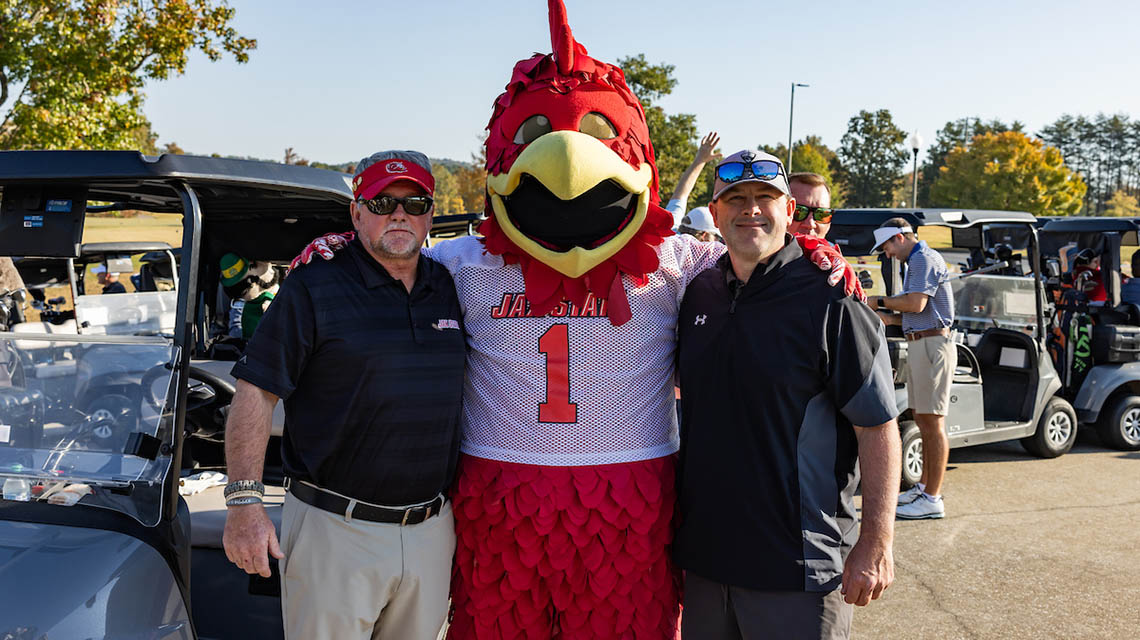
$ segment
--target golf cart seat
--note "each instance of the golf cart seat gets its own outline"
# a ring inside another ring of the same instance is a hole
[[[195,494],[183,497],[189,508],[191,519],[191,546],[221,549],[227,509],[225,505],[224,486],[214,486]],[[284,487],[267,485],[263,501],[266,511],[273,523],[280,540],[282,506],[284,501]]]
[[[981,383],[981,369],[977,358],[967,345],[960,344],[956,344],[957,350],[957,361],[953,378],[953,382],[957,384],[977,384]]]
[[[1001,328],[991,328],[983,334],[975,349],[982,377],[985,382],[983,388],[984,414],[987,420],[1004,421],[1026,421],[1032,414],[1035,395],[1031,392],[1037,389],[1038,377],[1038,350],[1033,338],[1025,333]]]

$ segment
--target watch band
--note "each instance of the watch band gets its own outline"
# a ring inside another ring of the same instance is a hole
[[[252,480],[239,480],[229,483],[224,490],[224,497],[228,498],[239,492],[253,492],[259,495],[264,495],[265,489],[263,482]]]

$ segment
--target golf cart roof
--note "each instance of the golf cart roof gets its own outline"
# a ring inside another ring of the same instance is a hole
[[[839,209],[835,211],[827,239],[839,245],[846,256],[870,255],[875,242],[873,234],[875,229],[891,218],[901,217],[908,220],[915,229],[925,226],[947,227],[951,229],[955,247],[983,247],[986,241],[984,237],[988,231],[1004,226],[1008,233],[1022,230],[1029,235],[1036,222],[1035,216],[1026,212],[1010,211],[954,209],[876,208],[858,209]]]
[[[1031,213],[1020,211],[983,210],[935,208],[854,208],[835,210],[833,224],[848,226],[864,226],[877,227],[891,218],[900,217],[908,220],[914,226],[932,225],[958,227],[965,227],[989,223],[1011,223],[1034,224],[1037,220]]]
[[[1047,232],[1074,233],[1095,232],[1115,232],[1120,233],[1135,232],[1140,230],[1140,222],[1131,218],[1105,217],[1073,217],[1055,219],[1046,224],[1040,231]]]
[[[172,251],[173,247],[164,242],[137,241],[131,242],[110,242],[84,243],[81,247],[81,254],[82,258],[110,255],[121,255],[143,253],[154,251]]]
[[[310,167],[244,160],[166,154],[156,157],[144,155],[136,151],[0,151],[0,186],[63,183],[87,186],[89,201],[115,203],[106,207],[89,207],[88,211],[134,209],[158,212],[182,212],[180,193],[170,187],[172,183],[181,182],[190,186],[198,197],[205,217],[233,216],[270,207],[280,216],[292,212],[346,216],[347,205],[352,198],[348,175]]]

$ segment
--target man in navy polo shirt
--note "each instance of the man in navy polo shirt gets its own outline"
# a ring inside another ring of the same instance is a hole
[[[686,570],[682,636],[704,638],[780,637],[797,638],[848,638],[853,606],[877,599],[893,580],[893,512],[901,467],[892,377],[883,326],[867,306],[826,283],[826,275],[811,264],[787,230],[795,209],[782,163],[768,154],[741,151],[719,163],[711,210],[729,251],[715,266],[697,275],[685,292],[679,316],[680,383],[683,397],[679,489],[681,520],[673,548],[679,565]],[[853,497],[862,474],[862,523],[859,527]]]
[[[459,304],[451,276],[445,268],[419,252],[431,226],[433,180],[428,159],[418,152],[392,151],[374,154],[357,164],[350,214],[358,237],[329,261],[319,261],[288,276],[232,373],[239,380],[227,425],[226,454],[231,483],[226,490],[228,511],[223,543],[228,557],[247,572],[270,576],[267,552],[281,560],[282,602],[287,639],[435,638],[445,620],[455,540],[452,510],[443,493],[453,481],[460,439],[459,422],[466,352]],[[262,467],[273,408],[280,397],[286,403],[282,455],[290,486],[284,507],[280,545],[260,500]]]

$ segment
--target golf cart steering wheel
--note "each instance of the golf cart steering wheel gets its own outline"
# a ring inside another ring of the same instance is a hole
[[[204,369],[191,365],[188,369],[188,378],[200,384],[190,386],[188,393],[187,413],[212,405],[220,408],[229,405],[236,391],[233,383]],[[160,412],[165,399],[166,388],[156,388],[155,383],[170,373],[166,365],[164,364],[153,368],[144,375],[141,382],[146,400],[153,409]]]

